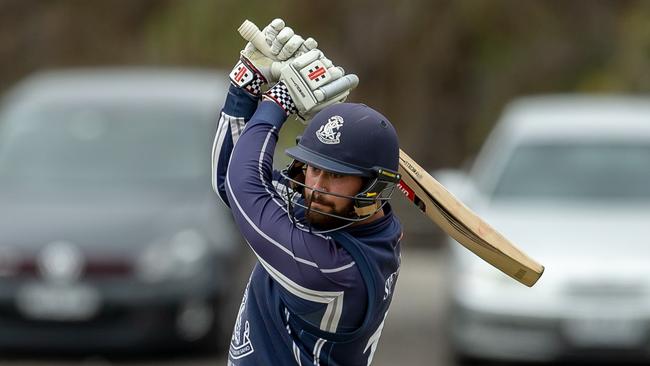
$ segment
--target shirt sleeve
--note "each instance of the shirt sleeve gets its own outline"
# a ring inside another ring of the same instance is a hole
[[[264,101],[260,105],[241,135],[233,151],[225,183],[227,196],[236,222],[242,234],[258,258],[265,270],[289,293],[302,299],[329,305],[323,319],[328,319],[323,327],[327,330],[336,329],[343,301],[342,296],[346,289],[358,288],[360,275],[350,254],[342,248],[330,237],[312,233],[294,224],[288,215],[283,201],[272,185],[272,168],[273,154],[278,136],[278,130],[286,119],[285,112],[273,102]]]
[[[229,207],[229,203],[225,189],[225,179],[231,152],[247,122],[256,110],[258,103],[258,99],[250,94],[241,89],[231,85],[223,108],[220,114],[212,149],[212,185],[213,189],[219,196],[224,203]]]

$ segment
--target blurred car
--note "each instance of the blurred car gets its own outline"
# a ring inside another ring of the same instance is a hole
[[[109,348],[134,349],[159,344],[219,346],[216,339],[226,337],[223,325],[237,312],[223,310],[233,294],[239,298],[243,279],[238,280],[236,268],[241,261],[243,244],[229,214],[210,187],[211,144],[228,82],[219,74],[206,71],[128,68],[124,69],[86,69],[41,73],[27,79],[8,92],[0,121],[0,348],[104,349]]]
[[[577,359],[649,360],[650,347],[650,99],[637,97],[555,95],[523,98],[510,104],[477,156],[468,174],[458,170],[445,170],[432,173],[453,192],[498,230],[547,268],[535,287],[528,288],[507,277],[455,243],[451,245],[451,301],[449,331],[454,354],[462,361],[492,360],[503,361],[543,361]]]

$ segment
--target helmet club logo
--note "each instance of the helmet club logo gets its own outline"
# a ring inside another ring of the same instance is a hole
[[[316,136],[322,143],[327,144],[339,144],[341,132],[338,131],[342,126],[344,122],[343,118],[339,116],[331,116],[325,124],[320,127],[316,132]]]

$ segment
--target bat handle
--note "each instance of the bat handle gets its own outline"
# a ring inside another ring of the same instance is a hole
[[[270,46],[266,43],[266,39],[264,35],[254,23],[248,20],[245,20],[238,29],[238,31],[243,38],[247,41],[251,43],[254,47],[268,57],[274,57],[274,55],[272,54]]]

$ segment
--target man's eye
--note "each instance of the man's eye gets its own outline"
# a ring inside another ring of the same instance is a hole
[[[341,174],[332,173],[331,176],[331,177],[335,179],[339,179],[343,178],[343,175]]]

